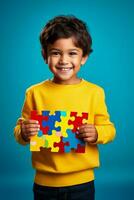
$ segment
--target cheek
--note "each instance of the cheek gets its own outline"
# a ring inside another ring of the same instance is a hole
[[[49,66],[52,62],[51,56],[50,58],[49,56],[47,60],[48,64]]]
[[[81,59],[77,59],[73,61],[74,65],[76,66],[80,66],[81,64]]]
[[[57,64],[58,60],[57,58],[48,57],[48,64],[49,66],[53,66]]]

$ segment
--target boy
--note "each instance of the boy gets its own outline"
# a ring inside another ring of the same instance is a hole
[[[93,169],[99,166],[99,155],[97,147],[97,144],[104,144],[109,142],[115,138],[115,130],[114,126],[110,121],[105,103],[104,92],[102,88],[85,80],[78,77],[77,74],[83,64],[84,65],[89,55],[92,51],[91,47],[92,45],[92,40],[90,35],[84,22],[73,16],[57,16],[46,24],[40,36],[40,40],[42,47],[42,54],[45,61],[48,64],[49,68],[53,74],[53,78],[50,80],[46,80],[27,89],[25,100],[22,111],[22,116],[18,121],[14,131],[16,140],[22,145],[29,144],[31,137],[37,134],[40,128],[38,121],[30,119],[31,111],[36,109],[39,113],[43,110],[56,111],[56,110],[67,111],[72,111],[80,113],[85,112],[89,114],[88,122],[79,126],[78,127],[76,133],[80,140],[86,141],[86,148],[85,153],[75,153],[73,150],[68,153],[54,153],[45,148],[41,149],[40,152],[32,152],[32,160],[33,166],[36,170],[35,181],[33,189],[34,191],[34,200],[41,200],[45,199],[50,200],[58,200],[62,199],[71,200],[93,200],[95,195],[94,182],[94,174]]]

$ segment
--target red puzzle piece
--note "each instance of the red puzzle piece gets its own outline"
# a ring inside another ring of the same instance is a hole
[[[61,139],[59,143],[54,142],[54,147],[59,147],[59,151],[57,152],[64,153],[64,146],[69,146],[69,142],[63,142],[62,139],[64,137],[61,137]]]
[[[76,132],[78,127],[82,125],[83,123],[83,119],[86,119],[87,121],[88,117],[88,113],[82,113],[82,116],[77,116],[77,112],[71,112],[70,117],[74,117],[76,118],[72,121],[73,120],[68,120],[68,124],[70,125],[73,124],[74,128],[73,127],[72,132]]]
[[[31,119],[36,120],[38,121],[40,125],[40,130],[44,133],[42,134],[47,134],[49,129],[49,127],[48,126],[44,127],[43,128],[42,123],[43,119],[44,121],[48,121],[48,116],[38,115],[36,110],[32,110],[34,111],[31,111]]]
[[[78,148],[74,151],[77,153],[85,153],[85,146],[84,146],[80,144],[78,144],[77,147]]]

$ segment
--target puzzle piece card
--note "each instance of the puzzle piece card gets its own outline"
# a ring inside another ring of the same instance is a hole
[[[77,153],[84,153],[85,151],[85,142],[77,137],[76,132],[78,127],[83,124],[87,123],[88,117],[88,113],[83,112],[80,114],[76,113],[78,112],[60,111],[56,111],[52,113],[51,112],[46,110],[42,111],[42,114],[38,114],[37,110],[33,110],[32,112],[31,110],[31,119],[37,120],[38,121],[40,125],[40,129],[37,135],[32,137],[30,140],[30,151],[40,151],[41,146],[42,147],[50,150],[51,152],[68,153],[72,150]]]

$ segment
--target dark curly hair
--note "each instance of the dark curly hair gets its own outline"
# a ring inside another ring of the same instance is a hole
[[[40,35],[40,41],[41,45],[44,50],[46,55],[47,55],[47,48],[49,44],[52,44],[57,40],[61,38],[68,38],[73,37],[75,46],[81,48],[83,51],[83,56],[89,55],[92,51],[93,51],[91,47],[92,45],[92,39],[90,33],[88,32],[86,24],[81,20],[75,17],[75,16],[70,15],[64,16],[66,15],[60,15],[50,20],[43,29]]]

